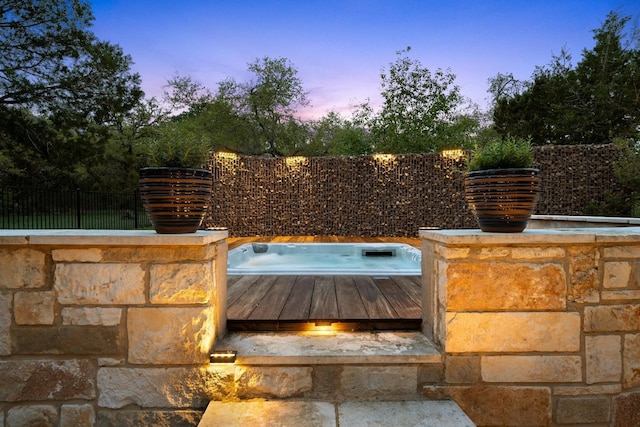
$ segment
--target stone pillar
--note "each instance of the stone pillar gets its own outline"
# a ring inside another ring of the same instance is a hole
[[[0,352],[0,421],[14,425],[38,424],[50,419],[55,424],[81,426],[99,424],[135,425],[141,419],[172,425],[196,424],[211,395],[207,379],[208,354],[214,343],[224,335],[226,327],[226,231],[205,231],[184,235],[159,235],[152,231],[133,231],[31,230],[0,232]],[[140,410],[121,410],[135,404]]]
[[[452,397],[477,425],[530,425],[611,423],[613,419],[626,420],[639,413],[640,380],[637,373],[640,366],[640,227],[575,229],[565,231],[536,229],[514,234],[484,233],[477,230],[420,230],[423,241],[423,313],[434,317],[424,320],[424,331],[442,349],[445,359],[445,385],[440,389],[431,388],[425,394]]]

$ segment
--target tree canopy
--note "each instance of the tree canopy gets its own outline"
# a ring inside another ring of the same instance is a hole
[[[433,73],[419,62],[408,57],[411,47],[397,53],[397,60],[381,73],[381,94],[384,102],[381,110],[370,118],[370,126],[376,140],[376,151],[392,153],[405,153],[436,152],[444,148],[461,147],[468,138],[469,133],[477,127],[477,122],[469,116],[462,114],[461,108],[464,102],[460,89],[455,83],[456,76],[448,70],[438,69]]]
[[[494,117],[495,126],[499,133],[532,138],[534,144],[598,144],[610,142],[616,137],[634,138],[640,125],[640,34],[634,29],[629,29],[630,17],[622,17],[611,11],[601,27],[593,31],[595,44],[593,49],[583,51],[581,61],[574,67],[571,63],[571,55],[563,49],[559,55],[553,57],[549,65],[535,68],[531,82],[517,82],[509,75],[500,74],[490,81],[490,89],[495,100]]]
[[[118,46],[98,40],[89,28],[94,18],[88,3],[81,0],[44,0],[36,2],[25,0],[0,0],[0,115],[3,119],[0,131],[0,158],[2,163],[9,165],[14,175],[38,179],[40,183],[59,186],[74,185],[88,177],[87,172],[93,164],[101,162],[115,126],[122,123],[126,116],[139,105],[144,95],[140,87],[140,76],[129,71],[133,60]]]
[[[411,56],[411,47],[398,51],[395,60],[380,70],[381,108],[374,108],[368,99],[354,106],[348,117],[331,110],[318,120],[301,120],[300,111],[311,104],[295,65],[285,58],[260,57],[246,65],[251,77],[246,82],[227,77],[210,90],[189,76],[177,75],[169,79],[162,98],[144,98],[139,75],[130,71],[134,60],[118,46],[98,39],[90,30],[94,19],[88,0],[0,0],[0,184],[17,183],[26,178],[45,186],[115,190],[135,188],[139,169],[144,163],[143,149],[177,138],[204,143],[211,151],[230,151],[248,155],[281,156],[301,155],[306,156],[436,152],[445,148],[470,147],[488,135],[531,137],[534,144],[586,144],[607,142],[615,138],[635,140],[640,122],[640,32],[629,29],[630,19],[610,12],[601,28],[594,30],[595,48],[583,51],[580,63],[573,65],[571,55],[563,50],[547,65],[535,68],[530,81],[519,81],[510,73],[501,73],[488,81],[493,103],[491,111],[494,123],[487,123],[486,115],[464,97],[450,69],[431,70]]]
[[[132,109],[144,95],[139,87],[141,77],[128,71],[133,61],[129,56],[124,55],[120,47],[97,39],[89,29],[93,17],[89,4],[80,0],[44,0],[35,2],[27,0],[0,0],[0,50],[3,54],[0,58],[0,105],[27,107],[39,112],[50,113],[70,112],[79,113],[90,113],[97,122],[108,121],[115,114]]]

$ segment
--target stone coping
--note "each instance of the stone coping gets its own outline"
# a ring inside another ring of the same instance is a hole
[[[398,332],[338,332],[324,333],[302,332],[275,332],[271,333],[253,332],[238,332],[230,333],[216,346],[216,350],[237,350],[236,363],[240,365],[291,365],[354,364],[358,365],[371,364],[429,364],[442,362],[442,356],[431,341],[420,332]]]
[[[433,427],[470,427],[475,425],[456,403],[450,400],[392,401],[366,401],[330,402],[313,400],[297,401],[271,400],[272,401],[255,400],[251,401],[211,401],[208,406],[200,422],[197,427],[235,427],[251,425],[304,426],[330,427],[339,426],[418,426],[427,425]]]
[[[200,230],[195,233],[177,234],[158,234],[153,230],[73,230],[65,229],[63,230],[0,230],[0,245],[52,245],[63,246],[68,245],[79,246],[98,245],[121,246],[196,246],[209,244],[226,239],[228,235],[227,229],[211,230]]]
[[[494,244],[510,245],[555,244],[568,244],[593,243],[597,242],[602,243],[640,242],[640,227],[602,227],[600,228],[569,228],[539,229],[526,229],[520,233],[498,233],[484,232],[478,229],[444,230],[425,228],[419,230],[419,238],[452,245],[471,245]]]
[[[604,223],[624,225],[636,225],[640,226],[640,218],[624,217],[587,216],[556,215],[532,215],[530,220],[547,221],[572,222],[593,223]]]

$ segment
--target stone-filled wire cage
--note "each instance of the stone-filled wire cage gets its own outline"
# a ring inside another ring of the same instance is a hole
[[[463,182],[466,158],[470,152],[455,151],[427,154],[321,157],[299,157],[273,158],[240,156],[228,153],[215,153],[210,162],[213,178],[212,204],[205,224],[210,227],[227,227],[231,236],[316,235],[416,237],[419,227],[459,228],[477,228],[464,198]],[[534,166],[541,170],[543,187],[536,214],[582,215],[589,200],[603,200],[607,191],[614,191],[617,185],[613,173],[613,162],[619,158],[621,150],[613,144],[593,146],[547,146],[534,148]]]

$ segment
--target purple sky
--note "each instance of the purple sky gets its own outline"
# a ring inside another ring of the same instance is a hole
[[[623,15],[640,16],[640,1],[636,0],[339,0],[91,0],[95,18],[93,31],[101,39],[120,45],[135,63],[133,70],[141,74],[143,88],[148,96],[159,96],[167,80],[174,75],[190,76],[212,90],[216,89],[218,82],[228,77],[244,82],[251,78],[246,65],[263,56],[274,58],[285,57],[293,63],[312,104],[302,115],[308,118],[319,118],[332,109],[348,117],[349,106],[370,99],[375,107],[379,101],[381,69],[397,59],[396,52],[411,45],[410,58],[418,60],[433,72],[438,68],[452,70],[464,95],[482,107],[486,106],[488,79],[499,73],[512,72],[518,79],[528,79],[536,66],[546,65],[564,46],[578,61],[583,49],[593,47],[592,29],[600,27],[609,11],[614,10]]]

